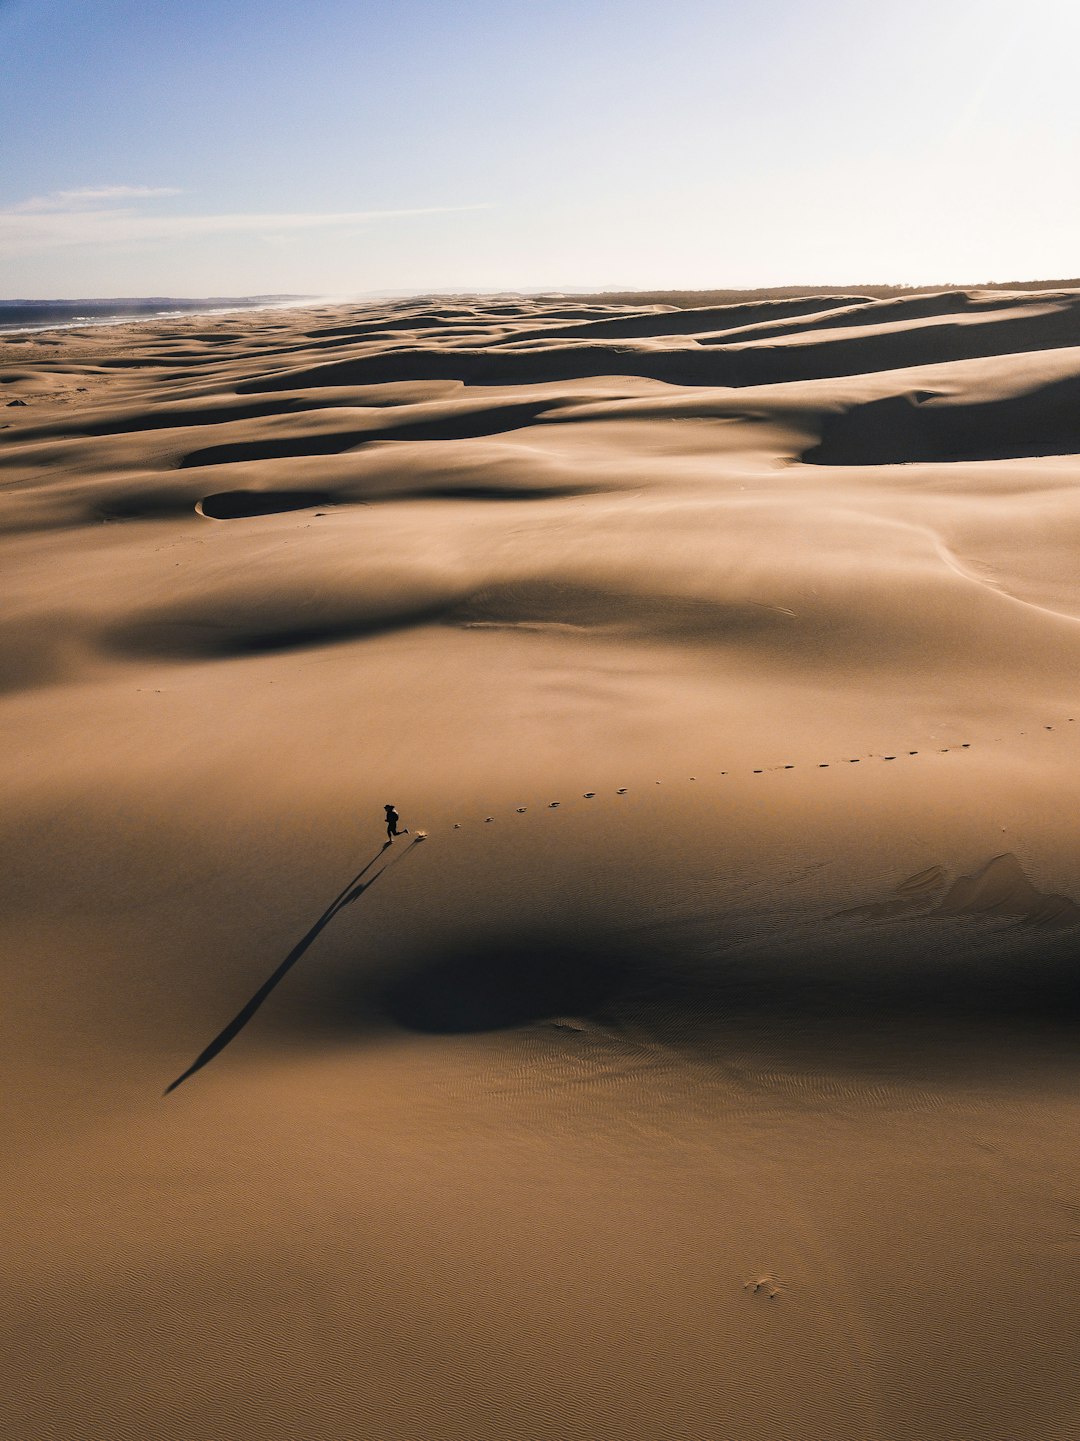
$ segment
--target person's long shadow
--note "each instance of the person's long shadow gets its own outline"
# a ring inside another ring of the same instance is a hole
[[[211,1061],[239,1034],[288,972],[305,953],[334,917],[357,899],[402,856],[411,852],[416,843],[416,839],[383,865],[366,881],[362,879],[384,856],[392,843],[386,842],[377,853],[348,883],[304,936],[237,1014],[209,1044],[186,1070],[170,1083],[163,1094],[167,1096]]]

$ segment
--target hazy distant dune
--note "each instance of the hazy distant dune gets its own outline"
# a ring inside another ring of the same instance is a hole
[[[591,375],[635,375],[672,384],[703,386],[743,386],[830,377],[1075,344],[1078,294],[1027,297],[1002,296],[1000,303],[953,293],[914,301],[870,303],[846,314],[826,311],[820,336],[811,310],[800,325],[774,330],[725,334],[714,327],[734,317],[697,313],[692,322],[697,339],[680,342],[682,312],[626,318],[623,343],[582,340],[581,326],[567,331],[506,331],[492,346],[433,345],[430,335],[420,344],[380,348],[368,336],[353,355],[311,367],[283,368],[274,373],[240,380],[237,388],[242,394],[334,384],[381,384],[411,380],[454,379],[470,385],[529,384],[584,378]],[[737,319],[745,324],[748,312],[741,308]]]

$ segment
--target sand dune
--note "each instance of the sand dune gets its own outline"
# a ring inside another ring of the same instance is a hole
[[[6,595],[0,639],[6,1137],[6,1436],[407,1440],[732,1438],[741,1441],[1066,1441],[1078,1413],[1075,1104],[1080,606],[1080,291],[950,292],[879,299],[853,292],[686,308],[504,296],[267,311],[9,338],[0,349],[0,530]],[[394,801],[410,834],[384,847],[383,804]]]

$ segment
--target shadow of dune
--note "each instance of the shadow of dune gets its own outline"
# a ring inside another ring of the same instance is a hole
[[[192,509],[192,496],[179,487],[163,484],[152,486],[148,485],[136,490],[127,490],[106,495],[91,494],[81,517],[88,522],[130,521],[174,518],[190,516]]]
[[[542,327],[510,333],[500,344],[534,340],[558,340],[571,341],[578,338],[644,338],[721,332],[753,324],[767,324],[789,318],[801,318],[806,326],[814,325],[816,314],[840,307],[868,306],[873,304],[871,298],[854,294],[835,294],[785,301],[781,300],[657,312],[641,311],[634,314],[600,317],[565,325]]]
[[[118,411],[100,419],[79,416],[63,418],[49,424],[22,428],[20,437],[25,443],[71,438],[120,436],[142,432],[215,425],[299,412],[319,407],[299,404],[293,399],[276,401],[220,403],[198,407],[187,406],[150,408],[139,411]]]
[[[446,413],[415,421],[394,423],[368,429],[232,443],[197,450],[185,456],[180,463],[180,469],[223,464],[343,453],[372,441],[444,441],[462,439],[479,439],[516,430],[536,422],[546,413],[559,410],[558,401],[549,400],[493,406],[479,410],[471,409],[458,414]]]
[[[244,394],[314,387],[347,386],[407,381],[454,380],[471,385],[496,385],[546,383],[614,375],[640,376],[684,384],[735,384],[736,380],[720,378],[735,373],[722,354],[683,350],[654,351],[598,344],[569,344],[525,351],[493,348],[449,350],[420,345],[403,351],[372,353],[318,366],[251,379],[236,386],[237,393]]]
[[[1080,1017],[1074,936],[1041,934],[990,917],[935,917],[859,929],[823,919],[783,939],[748,943],[720,919],[709,938],[674,925],[614,931],[601,926],[545,927],[526,932],[456,935],[424,955],[372,970],[353,963],[321,973],[288,1023],[300,1033],[356,1039],[379,1022],[424,1035],[479,1034],[575,1018],[690,1051],[718,1056],[752,1036],[766,1044],[791,1045],[845,1069],[874,1067],[878,1039],[895,1051],[941,1058],[955,1041],[987,1043],[998,1058],[1008,1034],[1019,1039],[1074,1032]]]
[[[198,502],[195,508],[198,514],[211,519],[249,518],[335,504],[335,497],[327,491],[283,490],[235,490],[207,496]]]
[[[113,628],[102,636],[103,645],[112,653],[133,658],[196,660],[249,656],[349,642],[443,620],[455,601],[424,601],[380,613],[366,613],[360,605],[316,619],[305,619],[283,606],[260,605],[255,601],[218,614],[212,606],[191,608],[187,613],[159,612]]]
[[[785,611],[759,604],[671,594],[543,579],[511,585],[491,585],[479,591],[400,599],[396,609],[377,609],[375,602],[361,598],[326,604],[320,615],[298,613],[288,600],[269,596],[187,604],[174,610],[159,609],[104,631],[100,643],[112,654],[138,659],[204,660],[239,657],[350,642],[433,624],[464,627],[569,624],[581,631],[597,626],[626,638],[725,647],[768,646],[778,659],[798,660],[806,633]],[[514,494],[493,494],[483,487],[440,487],[427,491],[425,499],[482,501],[513,500]],[[842,641],[849,661],[857,654],[851,634]],[[826,632],[819,644],[833,644]],[[522,500],[537,500],[536,495],[521,495]]]
[[[196,513],[206,518],[221,520],[255,518],[317,507],[368,506],[380,503],[397,503],[413,500],[453,500],[511,502],[546,500],[592,494],[598,487],[584,483],[572,484],[524,485],[508,480],[489,484],[441,484],[436,481],[412,486],[399,486],[385,491],[371,490],[362,496],[344,487],[340,492],[238,489],[205,496],[195,506]],[[115,508],[109,518],[127,518],[152,513],[144,507],[123,512]],[[180,513],[190,510],[190,504],[186,502],[176,510]]]
[[[906,321],[938,317],[955,318],[973,311],[979,313],[1002,307],[1001,297],[978,299],[965,292],[938,292],[915,297],[842,302],[831,308],[802,317],[765,319],[711,335],[700,335],[699,344],[710,346],[761,339],[781,339],[785,336],[838,329],[882,326]]]
[[[411,1030],[430,1033],[470,1033],[509,1028],[555,1016],[591,1014],[613,999],[627,979],[627,954],[595,939],[538,933],[508,940],[495,939],[450,947],[375,985],[375,1007],[397,1024]]]
[[[363,878],[387,852],[392,843],[386,842],[377,853],[348,883],[309,930],[242,1008],[197,1057],[190,1066],[168,1085],[163,1094],[167,1096],[219,1055],[244,1028],[288,973],[303,956],[322,932],[340,912],[356,900],[399,859],[412,851],[417,843],[415,839],[394,857],[392,857],[365,882]]]
[[[959,1028],[1011,1021],[1076,1023],[1080,1016],[1080,993],[1076,985],[1075,937],[1041,938],[1032,945],[1014,921],[936,916],[920,923],[878,923],[877,934],[842,938],[829,927],[830,942],[777,947],[753,958],[737,956],[719,964],[702,995],[712,1013],[765,1018],[840,1035],[848,1026],[892,1028],[937,1021]]]
[[[1080,375],[1058,380],[1016,396],[965,405],[925,390],[869,402],[825,418],[819,442],[801,456],[805,463],[828,465],[872,465],[993,460],[1080,453]]]
[[[340,454],[357,446],[370,437],[367,431],[350,430],[346,432],[320,433],[223,444],[200,449],[189,453],[180,460],[178,468],[183,469],[234,463]]]

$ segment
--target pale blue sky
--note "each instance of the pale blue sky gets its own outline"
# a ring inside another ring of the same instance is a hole
[[[334,294],[433,288],[689,287],[1042,278],[1080,273],[1080,90],[1073,75],[1080,36],[1080,0],[910,0],[902,7],[866,0],[287,0],[0,0],[0,296],[232,295],[288,291]]]

